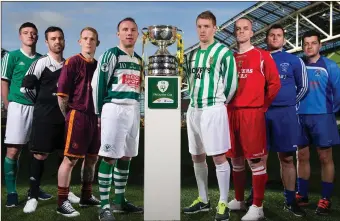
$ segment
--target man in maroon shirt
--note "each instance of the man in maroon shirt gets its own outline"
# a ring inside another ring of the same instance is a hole
[[[99,206],[101,202],[92,195],[92,184],[94,176],[95,165],[98,159],[97,154],[100,146],[99,127],[97,118],[94,112],[94,107],[92,95],[91,81],[98,62],[93,58],[95,53],[96,48],[99,44],[97,31],[89,26],[81,30],[79,43],[81,46],[81,51],[82,52],[67,59],[61,73],[58,83],[58,100],[60,109],[65,118],[66,124],[66,140],[63,161],[59,168],[58,175],[58,204],[57,213],[69,217],[79,216],[79,212],[74,209],[68,199],[69,188],[72,170],[79,158],[85,158],[84,163],[84,168],[81,175],[82,179],[81,197],[79,203],[81,207],[94,206]]]
[[[264,218],[263,207],[262,203],[267,179],[266,166],[263,158],[266,154],[266,135],[265,112],[279,91],[280,87],[280,81],[278,72],[276,65],[269,52],[256,48],[251,44],[250,40],[253,35],[252,26],[252,22],[246,18],[241,18],[235,22],[234,31],[237,43],[237,51],[234,55],[237,64],[238,76],[238,87],[235,95],[228,106],[230,130],[234,132],[230,134],[232,147],[227,153],[231,160],[233,167],[233,179],[235,190],[235,199],[228,204],[230,210],[245,210],[244,196],[245,174],[245,160],[246,158],[252,171],[252,178],[254,197],[253,204],[249,209],[246,215],[242,217],[242,221],[251,220],[258,220]]]

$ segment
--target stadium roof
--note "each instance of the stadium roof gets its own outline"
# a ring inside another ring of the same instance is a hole
[[[236,46],[235,39],[233,35],[235,21],[242,17],[246,17],[253,21],[253,27],[254,35],[251,42],[256,46],[264,49],[266,45],[264,41],[266,32],[271,25],[276,24],[280,24],[285,28],[287,43],[284,47],[287,51],[292,53],[301,51],[301,37],[306,31],[315,30],[321,33],[322,38],[322,42],[327,42],[336,40],[340,41],[340,2],[323,2],[301,1],[297,2],[279,1],[273,1],[269,2],[259,2],[235,16],[221,25],[220,24],[219,31],[215,34],[215,39],[232,49]],[[198,43],[185,50],[185,54],[198,47]]]
[[[1,59],[8,51],[2,48],[1,49]]]

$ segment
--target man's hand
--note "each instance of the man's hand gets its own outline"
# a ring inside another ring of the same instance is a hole
[[[8,100],[3,100],[5,110],[7,111],[8,110],[8,106],[9,104]]]
[[[8,99],[9,87],[9,82],[4,80],[1,80],[1,93],[2,101],[4,104],[5,109],[7,112],[9,103]]]
[[[101,119],[102,118],[98,117],[98,121],[97,125],[100,129],[101,123]]]

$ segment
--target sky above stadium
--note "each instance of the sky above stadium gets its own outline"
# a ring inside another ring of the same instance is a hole
[[[139,29],[152,25],[173,25],[183,30],[184,48],[187,48],[198,42],[195,26],[195,21],[198,14],[206,10],[212,11],[215,15],[217,19],[217,24],[220,25],[226,21],[256,3],[254,2],[2,2],[2,15],[1,24],[2,28],[1,47],[7,50],[14,50],[20,48],[20,41],[18,38],[18,29],[22,23],[29,21],[35,23],[39,31],[40,38],[37,45],[37,51],[42,54],[46,54],[47,50],[44,40],[44,32],[48,26],[58,26],[62,28],[64,32],[66,41],[64,56],[66,58],[80,52],[80,47],[77,41],[79,38],[79,33],[82,28],[88,26],[94,27],[99,33],[100,45],[97,49],[95,57],[97,58],[109,48],[117,46],[118,42],[116,35],[116,27],[118,22],[125,17],[133,17],[137,22]],[[157,47],[150,44],[146,44],[146,55],[151,56],[156,52]],[[135,51],[140,54],[142,50],[141,33],[136,44]],[[176,44],[168,48],[171,53],[176,51]]]

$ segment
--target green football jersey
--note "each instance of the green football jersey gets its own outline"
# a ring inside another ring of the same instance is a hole
[[[37,53],[34,56],[30,57],[24,53],[22,49],[19,49],[14,51],[9,52],[2,58],[1,63],[1,78],[5,80],[9,81],[10,85],[8,99],[10,101],[26,105],[33,105],[32,101],[26,98],[24,94],[20,92],[22,81],[30,67],[32,63],[38,59],[42,55]]]
[[[199,48],[190,52],[186,61],[188,66],[187,75],[189,85],[190,103],[191,106],[197,108],[202,108],[212,106],[219,104],[228,103],[232,98],[236,91],[237,85],[237,71],[233,54],[227,47],[215,41],[214,43],[210,45],[207,49],[203,50]]]
[[[106,51],[99,59],[98,64],[91,83],[93,91],[93,96],[96,114],[100,114],[104,104],[110,102],[120,104],[135,104],[139,103],[140,90],[142,66],[142,58],[135,53],[132,57],[118,47],[114,47]]]

